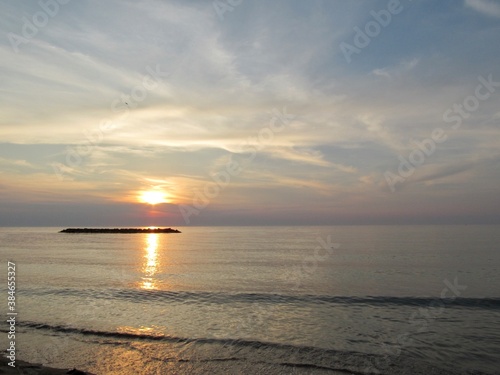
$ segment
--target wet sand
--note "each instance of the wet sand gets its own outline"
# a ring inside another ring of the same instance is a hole
[[[28,375],[60,375],[64,374],[83,375],[96,375],[89,372],[82,371],[77,369],[70,368],[66,369],[60,369],[43,366],[39,364],[32,364],[16,359],[15,363],[15,367],[9,366],[8,363],[10,362],[7,358],[1,357],[0,360],[0,374],[13,375],[25,374]]]
[[[353,373],[346,371],[338,371],[327,369],[314,369],[292,366],[283,368],[283,366],[264,364],[254,364],[250,367],[239,365],[230,361],[225,363],[200,364],[196,365],[180,362],[171,365],[168,369],[168,373],[179,374],[193,374],[198,375],[210,373],[215,374],[231,374],[235,373],[244,374],[281,374],[286,375],[297,374],[313,374],[348,375]],[[37,364],[31,364],[20,360],[16,360],[16,368],[8,366],[8,360],[2,357],[0,360],[0,374],[13,375],[25,374],[26,375],[61,375],[65,374],[82,375],[97,375],[97,374],[76,369],[63,369],[44,366]],[[166,368],[154,368],[154,366],[140,366],[136,363],[132,364],[116,363],[116,368],[107,368],[102,370],[107,374],[135,375],[146,374],[161,374]]]

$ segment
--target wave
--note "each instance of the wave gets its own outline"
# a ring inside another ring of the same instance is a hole
[[[176,302],[190,304],[207,303],[216,304],[239,303],[280,304],[301,304],[305,303],[314,304],[349,305],[386,306],[443,306],[484,309],[500,309],[500,298],[462,298],[412,297],[372,296],[361,297],[349,296],[305,295],[295,295],[260,293],[236,293],[172,291],[123,289],[109,289],[105,290],[85,289],[66,289],[24,289],[21,294],[34,295],[46,295],[73,296],[86,298],[124,300],[134,303],[155,302]]]
[[[248,364],[262,363],[268,365],[276,365],[282,368],[327,371],[356,375],[381,374],[422,375],[426,374],[443,375],[473,374],[457,370],[438,368],[427,363],[413,359],[403,355],[393,356],[323,348],[266,342],[254,340],[211,338],[192,338],[153,334],[111,331],[106,331],[23,321],[18,323],[20,327],[46,331],[50,331],[52,335],[57,334],[74,334],[114,340],[111,344],[127,346],[132,342],[184,344],[192,344],[191,348],[194,355],[190,356],[186,350],[186,345],[181,346],[183,355],[178,362],[198,362],[239,361]],[[213,344],[214,348],[209,350],[204,346],[199,353],[195,350],[204,344]],[[488,375],[488,373],[475,371],[473,375]],[[98,340],[103,345],[110,344],[107,340]],[[91,339],[94,344],[96,339]],[[138,346],[133,346],[136,351]]]
[[[47,330],[59,333],[65,333],[97,336],[104,337],[109,337],[117,339],[127,339],[140,340],[159,341],[174,342],[176,343],[197,341],[201,343],[207,343],[221,341],[217,339],[193,339],[177,337],[159,334],[151,334],[111,331],[104,331],[59,325],[52,325],[44,323],[28,322],[21,321],[16,324],[21,327],[25,327],[40,330]]]
[[[107,331],[58,325],[53,325],[45,323],[40,323],[25,321],[16,323],[21,327],[38,330],[51,331],[52,333],[67,334],[76,334],[86,336],[95,336],[103,338],[109,338],[117,340],[158,342],[173,343],[215,344],[219,344],[223,347],[241,347],[257,349],[277,349],[281,350],[306,352],[327,355],[359,355],[361,353],[319,348],[315,347],[276,343],[254,340],[222,338],[193,338],[179,337],[161,334],[154,334],[127,332],[111,331]]]

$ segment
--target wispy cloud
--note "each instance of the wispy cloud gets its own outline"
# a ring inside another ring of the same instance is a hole
[[[466,6],[470,7],[475,10],[485,15],[500,18],[500,4],[498,1],[490,0],[465,0]]]
[[[376,76],[380,76],[392,79],[399,77],[409,72],[413,69],[418,65],[419,59],[414,58],[408,61],[404,61],[399,64],[395,66],[375,69],[371,72]]]

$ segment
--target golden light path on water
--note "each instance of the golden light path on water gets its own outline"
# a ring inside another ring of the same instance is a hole
[[[138,287],[144,290],[155,290],[161,287],[157,277],[160,272],[161,263],[160,261],[161,257],[159,251],[161,240],[161,234],[155,233],[149,233],[144,236],[142,262],[140,267],[141,281],[136,284]],[[117,331],[123,333],[142,335],[145,334],[153,336],[162,335],[161,333],[157,332],[155,326],[146,326],[144,325],[134,326],[125,325],[117,327]],[[132,353],[126,352],[121,355],[132,355]],[[157,227],[149,227],[151,230]]]
[[[149,233],[146,237],[146,242],[145,253],[144,257],[145,259],[142,271],[144,275],[142,278],[142,282],[141,287],[143,289],[152,290],[157,288],[156,282],[154,277],[157,272],[159,267],[158,252],[159,238],[159,234],[155,233]]]

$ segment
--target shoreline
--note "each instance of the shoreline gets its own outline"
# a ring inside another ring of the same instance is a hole
[[[217,361],[210,366],[198,364],[194,366],[188,362],[178,361],[173,365],[175,366],[162,369],[163,373],[193,374],[198,375],[209,373],[214,374],[223,374],[234,373],[247,374],[254,373],[253,370],[264,371],[270,375],[277,374],[288,374],[291,368],[300,373],[309,374],[321,374],[326,371],[332,375],[354,375],[354,373],[347,370],[337,370],[326,367],[324,368],[311,368],[307,365],[303,366],[296,364],[287,363],[283,364],[253,364],[252,369],[244,365],[229,363],[221,363]],[[0,365],[0,374],[13,375],[25,374],[36,375],[99,375],[97,374],[74,368],[55,368],[38,364],[34,364],[19,360],[15,361],[16,366],[12,367],[8,365],[9,360],[2,355]],[[120,373],[127,375],[132,374],[136,375],[149,373],[147,369],[139,369],[132,365],[129,367],[125,365],[125,367],[116,366],[116,370]],[[124,362],[119,364],[123,366]]]

